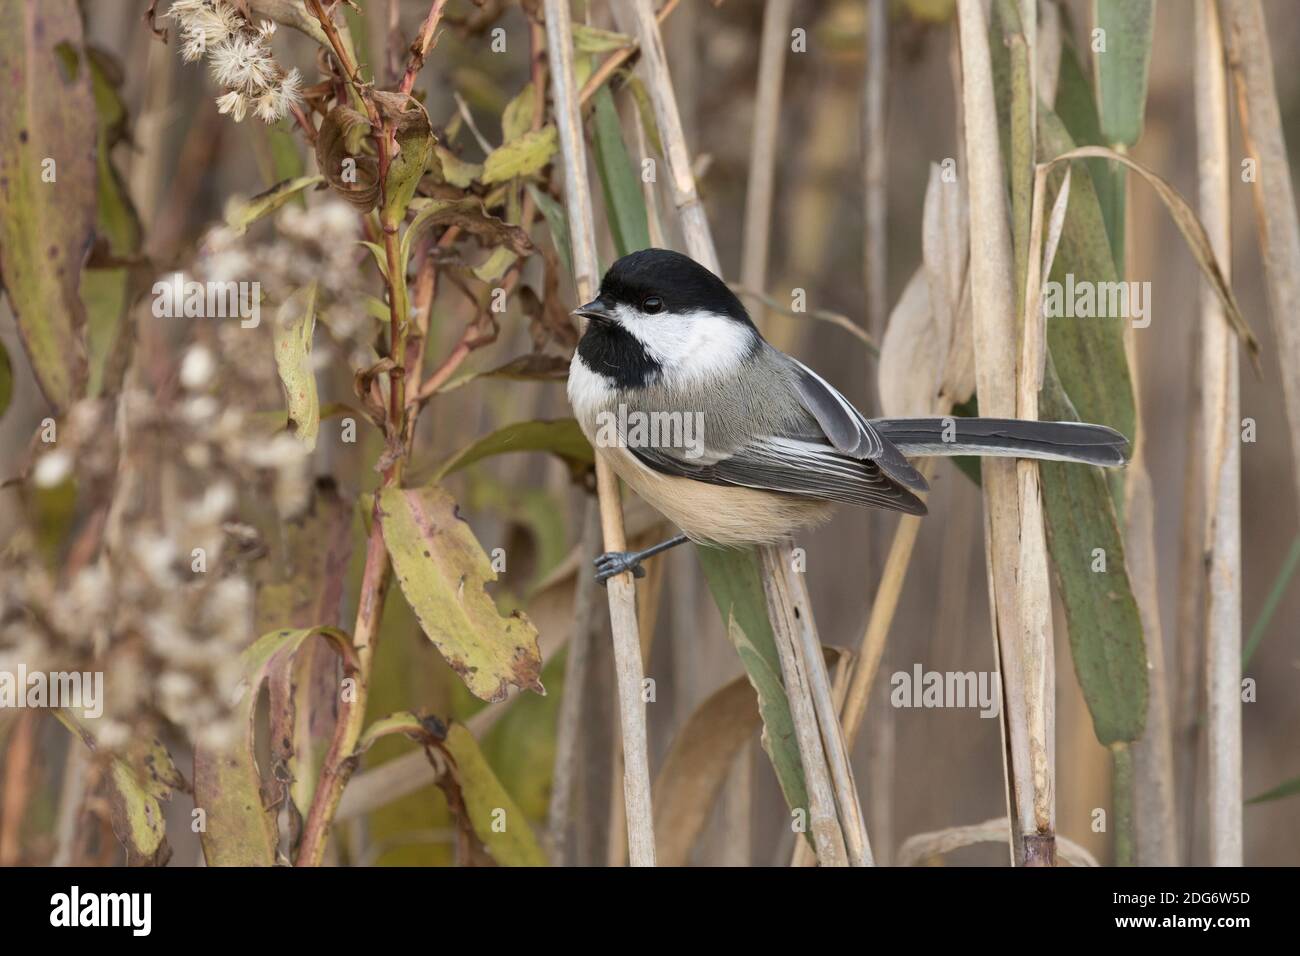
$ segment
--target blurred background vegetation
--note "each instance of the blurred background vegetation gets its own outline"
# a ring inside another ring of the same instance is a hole
[[[871,707],[853,756],[876,858],[890,863],[907,836],[1006,815],[999,723],[968,709],[894,709],[888,705],[889,675],[898,670],[993,671],[979,488],[948,462],[940,462]],[[509,561],[494,594],[502,608],[525,608],[540,633],[547,697],[525,695],[488,716],[426,639],[397,587],[389,590],[368,710],[370,718],[408,709],[471,720],[490,766],[531,822],[545,826],[563,681],[562,645],[569,631],[586,496],[563,461],[537,453],[487,458],[445,479],[486,551],[504,547]],[[274,128],[217,115],[210,81],[151,35],[134,0],[91,0],[85,4],[86,38],[118,62],[129,133],[113,153],[142,223],[143,251],[164,271],[185,267],[232,195],[254,195],[286,177],[305,156],[288,121]],[[864,0],[794,0],[791,23],[807,31],[807,51],[788,54],[780,109],[767,291],[779,301],[803,288],[810,308],[842,313],[865,327],[862,114],[868,13]],[[1188,415],[1196,388],[1199,272],[1155,194],[1135,184],[1128,192],[1128,277],[1152,282],[1152,323],[1134,337],[1155,513],[1159,609],[1170,663],[1196,644],[1179,609],[1187,472],[1199,470]],[[697,177],[728,279],[739,276],[763,8],[756,0],[683,0],[664,22],[665,45]],[[909,0],[889,4],[886,307],[892,309],[921,260],[921,212],[931,165],[959,154],[953,2]],[[1277,363],[1248,185],[1233,178],[1233,289],[1262,346],[1263,375],[1241,375],[1241,414],[1257,421],[1258,442],[1242,445],[1243,628],[1251,635],[1298,539],[1287,424]],[[451,1],[444,31],[417,84],[435,126],[468,163],[485,158],[465,115],[489,144],[501,143],[503,112],[530,79],[529,20],[517,3]],[[648,709],[652,775],[690,714],[741,670],[691,548],[662,556],[640,589],[642,619],[654,635],[647,669],[657,693]],[[454,860],[455,830],[441,791],[421,780],[410,742],[393,736],[376,742],[344,799],[342,836],[332,859],[355,864],[448,864]],[[1258,683],[1257,700],[1244,706],[1244,795],[1250,798],[1300,774],[1299,588],[1289,588],[1274,609],[1246,673]],[[588,864],[622,859],[613,669],[603,595],[590,615],[596,632],[582,718],[571,859]],[[1130,154],[1195,199],[1197,163],[1190,4],[1164,3],[1156,17],[1144,127]],[[808,580],[823,642],[845,648],[857,645],[895,519],[844,508],[830,525],[806,536]],[[1111,807],[1110,759],[1096,738],[1072,669],[1063,623],[1057,620],[1057,830],[1105,863],[1113,861],[1112,835],[1093,831],[1093,810]],[[482,379],[441,395],[426,409],[411,473],[428,476],[447,457],[511,422],[567,417],[563,383]],[[22,819],[7,818],[9,862],[49,862],[55,852],[61,788],[75,743],[54,721],[31,727]],[[857,339],[831,324],[768,312],[765,330],[864,409],[877,410],[875,359]],[[0,336],[13,363],[12,402],[0,423],[0,446],[15,463],[46,412],[6,305],[0,305]],[[1254,866],[1300,862],[1300,822],[1294,797],[1245,807],[1245,860]],[[752,863],[789,859],[788,812],[767,761],[752,764]],[[58,488],[0,496],[0,538],[34,521],[42,546],[65,548],[72,506]],[[1300,77],[1285,67],[1300,48],[1300,25],[1288,0],[1265,2],[1287,140],[1300,143]],[[322,445],[313,469],[350,494],[373,487],[381,440],[367,429],[356,446]],[[468,369],[488,370],[532,349],[525,295],[513,295],[497,342],[470,357]],[[363,63],[385,64],[388,4],[365,1],[346,15]],[[184,794],[166,804],[173,866],[202,860]],[[717,807],[690,858],[701,863],[731,860],[725,810]],[[435,308],[429,353],[444,356],[460,336],[459,308],[444,296]],[[538,301],[576,305],[567,269],[549,290],[540,255],[522,273]],[[277,56],[315,78],[316,45],[293,33],[276,37]],[[1196,813],[1178,820],[1182,861],[1205,860],[1205,819]],[[1084,50],[1092,3],[1061,0],[1062,20]],[[1006,847],[983,843],[946,857],[953,864],[1004,864]],[[353,400],[350,376],[336,368],[321,380],[321,403]],[[354,508],[349,591],[354,596],[364,554],[362,521]],[[413,37],[428,4],[398,3],[402,35]],[[576,3],[574,16],[613,30],[604,2]],[[17,720],[0,713],[0,753],[14,757]],[[629,530],[650,539],[655,521],[628,502]],[[159,346],[180,354],[191,331],[168,327]],[[270,378],[248,407],[274,407],[279,392]],[[118,851],[108,840],[80,858],[114,863]],[[625,130],[638,124],[634,98],[619,96]],[[609,227],[601,227],[602,266],[616,257]],[[506,29],[505,54],[487,52],[496,26]],[[667,180],[661,173],[659,204],[668,223]],[[1176,698],[1186,684],[1175,670],[1170,677]],[[603,224],[605,196],[592,197]],[[376,777],[386,763],[406,769]]]

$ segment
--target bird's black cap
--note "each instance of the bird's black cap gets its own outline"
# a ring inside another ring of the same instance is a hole
[[[664,313],[681,314],[702,310],[728,316],[753,328],[753,323],[740,300],[718,276],[686,255],[665,249],[651,248],[632,253],[617,260],[606,273],[601,284],[599,298],[609,305],[624,304],[639,308],[646,297],[655,296],[662,299]]]

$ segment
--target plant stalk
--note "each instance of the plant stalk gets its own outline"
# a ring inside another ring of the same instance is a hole
[[[624,763],[624,791],[630,864],[634,866],[654,866],[655,856],[646,734],[646,714],[641,695],[644,678],[632,573],[628,572],[610,579],[606,586],[611,619],[620,708]],[[565,191],[577,295],[582,302],[593,297],[598,286],[599,272],[578,92],[574,81],[571,15],[568,0],[545,0],[545,14],[551,83],[565,176]],[[606,463],[597,455],[596,472],[604,548],[612,552],[627,549],[617,478]]]
[[[835,824],[820,841],[819,858],[824,863],[843,861],[836,848],[842,840],[854,865],[869,865],[872,857],[842,734],[833,706],[828,708],[828,695],[816,692],[817,687],[830,687],[822,653],[808,654],[800,648],[820,648],[804,579],[794,571],[791,544],[762,547],[763,578],[774,635],[781,658],[792,714],[812,712],[821,719],[820,737],[806,726],[798,736],[811,803],[824,778],[833,780],[833,805],[838,805],[838,814],[809,809],[815,820],[828,819]],[[634,0],[631,11],[642,53],[642,64],[665,152],[673,195],[690,256],[716,274],[722,274],[716,248],[698,192],[660,33],[650,0]],[[803,653],[806,673],[799,673],[798,655]],[[823,747],[833,750],[829,758]]]

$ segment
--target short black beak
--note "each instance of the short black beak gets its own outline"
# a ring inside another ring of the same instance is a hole
[[[612,311],[598,298],[574,310],[572,314],[600,323],[608,323],[613,321]]]

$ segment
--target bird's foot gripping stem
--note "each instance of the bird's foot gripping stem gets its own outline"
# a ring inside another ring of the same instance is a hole
[[[629,551],[607,552],[594,559],[596,580],[603,585],[611,578],[626,572],[631,572],[636,579],[646,576],[640,561],[688,541],[686,535],[680,534],[668,540],[641,551]]]

